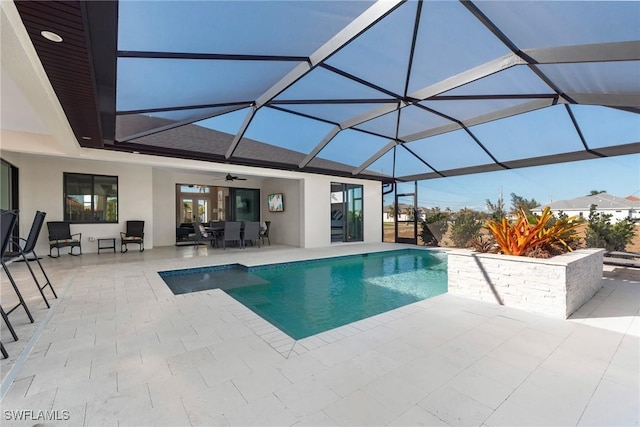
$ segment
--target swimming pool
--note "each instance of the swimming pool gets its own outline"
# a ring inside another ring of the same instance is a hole
[[[300,339],[418,301],[447,292],[447,275],[446,254],[442,252],[405,249],[404,250],[250,267],[235,264],[195,269],[167,271],[158,273],[175,294],[186,293],[219,288],[295,339]]]

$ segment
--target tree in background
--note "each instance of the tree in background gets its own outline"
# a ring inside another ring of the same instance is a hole
[[[506,217],[507,213],[505,209],[504,201],[501,196],[494,205],[490,199],[486,199],[486,205],[489,212],[490,218],[496,221],[500,221],[504,217]]]
[[[532,209],[540,205],[535,199],[527,199],[514,193],[511,193],[511,213],[518,213],[521,208],[528,214],[530,214]]]
[[[611,223],[612,215],[599,212],[596,212],[596,205],[591,205],[587,230],[586,228],[585,239],[587,247],[596,248],[604,248],[609,251],[625,251],[627,246],[633,239],[635,235],[635,220],[630,218],[626,218],[614,224]]]
[[[424,245],[431,246],[439,246],[442,239],[448,228],[448,219],[451,213],[447,211],[443,212],[437,207],[425,209],[425,219],[421,221],[421,229],[420,236]]]
[[[592,190],[591,189],[590,194],[586,195],[589,196],[597,195],[599,194],[606,193],[606,191],[604,190]]]
[[[481,213],[471,209],[465,208],[455,214],[455,219],[451,226],[451,237],[456,247],[464,248],[471,240],[480,236],[480,231],[483,225]]]

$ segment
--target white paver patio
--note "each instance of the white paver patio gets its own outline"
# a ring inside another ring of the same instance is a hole
[[[31,325],[20,309],[9,316],[21,339],[14,343],[3,324],[1,338],[11,356],[1,363],[3,383],[2,425],[127,426],[274,425],[367,425],[513,426],[524,425],[640,425],[640,272],[611,268],[603,273],[603,288],[567,322],[446,294],[310,337],[296,342],[219,289],[175,296],[158,275],[157,271],[237,262],[249,265],[394,249],[400,244],[346,245],[306,250],[281,246],[220,251],[207,248],[158,248],[139,253],[68,256],[42,260],[60,297],[48,311],[22,265],[17,263],[10,266],[37,321]],[[13,294],[3,275],[2,305],[12,306]],[[65,419],[46,421],[51,416]]]

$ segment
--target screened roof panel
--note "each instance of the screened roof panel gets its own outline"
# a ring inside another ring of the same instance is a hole
[[[495,25],[521,49],[626,41],[640,39],[640,3],[633,1],[547,1],[543,2],[531,1],[486,1],[474,3]]]
[[[277,101],[296,100],[303,100],[308,99],[312,100],[333,99],[392,99],[390,96],[381,92],[322,68],[314,68],[305,78],[298,81],[288,88],[281,94],[275,98]]]
[[[394,161],[394,148],[388,151],[382,156],[368,167],[365,170],[393,178]]]
[[[440,171],[486,164],[494,162],[469,135],[463,129],[443,134],[430,137],[405,144],[406,147],[415,153],[420,157],[434,169]]]
[[[248,108],[247,108],[221,115],[194,123],[195,125],[206,128],[230,134],[232,135],[237,133],[249,112]]]
[[[395,146],[396,151],[395,156],[396,161],[395,162],[394,177],[399,178],[406,176],[429,173],[433,172],[433,169],[429,168],[426,164],[411,153],[402,145]]]
[[[298,64],[292,62],[266,61],[226,61],[126,58],[119,58],[118,63],[118,73],[117,80],[118,92],[116,109],[121,111],[204,105],[240,101],[254,100]]]
[[[530,99],[488,99],[486,100],[450,100],[428,101],[421,102],[420,104],[458,120],[463,121],[488,114],[493,112],[502,110],[524,104],[531,101]]]
[[[375,133],[392,139],[396,137],[396,133],[398,118],[398,111],[396,110],[356,126],[355,128]]]
[[[640,93],[640,61],[619,61],[615,62],[583,63],[544,65],[539,66],[542,72],[546,75],[565,92],[592,93]]]
[[[322,159],[337,161],[356,167],[361,165],[370,157],[390,142],[388,139],[378,137],[365,133],[352,130],[344,130],[339,133],[319,152],[318,157]],[[309,164],[313,167],[313,161]]]
[[[116,138],[121,140],[140,133],[163,128],[174,124],[195,121],[226,111],[229,107],[217,107],[211,108],[190,109],[149,113],[143,115],[141,114],[121,115],[116,117]]]
[[[244,136],[248,138],[306,154],[312,151],[315,147],[332,129],[333,125],[299,116],[293,115],[269,108],[263,108],[256,113]],[[279,123],[279,126],[274,126],[273,123]]]
[[[557,154],[565,152],[573,152],[585,149],[573,124],[563,104],[543,109],[471,127],[470,130],[497,159],[502,162]]]
[[[640,42],[640,2],[522,1],[196,1],[122,0],[118,2],[16,2],[16,6],[76,135],[97,135],[92,141],[77,140],[84,147],[139,151],[137,144],[146,144],[149,154],[190,156],[196,159],[314,171],[318,168],[348,176],[364,176],[388,168],[389,155],[382,152],[394,143],[403,143],[436,169],[454,174],[493,170],[498,163],[518,159],[506,167],[551,163],[590,155],[564,106],[546,108],[553,103],[569,103],[590,147],[600,147],[601,156],[639,153],[634,119],[640,111],[640,61],[636,52]],[[78,45],[36,43],[42,24],[61,24],[74,33],[69,39],[86,40],[87,56],[77,55]],[[407,158],[397,165],[396,175],[415,172],[424,166]],[[76,29],[61,21],[70,9],[87,18]],[[45,3],[57,13],[38,13],[37,6]],[[621,108],[626,114],[615,114],[604,106]],[[224,112],[213,119],[198,119]],[[393,150],[407,155],[401,146]],[[580,105],[603,107],[591,110]],[[238,113],[223,113],[241,107]]]
[[[615,109],[597,106],[588,106],[576,105],[570,107],[589,148],[595,149],[603,147],[611,146],[630,143],[640,142],[640,115]]]
[[[448,119],[415,106],[404,107],[401,111],[399,134],[401,138],[431,129],[452,124],[454,123]]]
[[[319,48],[371,5],[372,1],[309,1],[299,2],[277,1],[150,1],[120,0],[119,5],[119,31],[118,46],[119,50],[138,51],[207,53],[258,55],[284,55],[307,56]]]
[[[413,33],[413,23],[416,18],[417,2],[407,2],[394,11],[385,19],[377,23],[370,29],[334,55],[326,63],[338,68],[397,94],[403,95],[408,71],[409,58]]]
[[[359,116],[374,110],[384,105],[379,103],[367,104],[345,104],[341,103],[339,104],[281,104],[280,106],[285,109],[312,116],[316,118],[323,119],[335,123],[341,123]]]
[[[525,65],[517,65],[451,90],[444,93],[442,95],[453,96],[482,95],[496,95],[553,94],[553,90]]]
[[[484,26],[459,2],[443,1],[423,2],[421,18],[409,88],[409,94],[469,69],[509,53],[508,48],[501,42]]]

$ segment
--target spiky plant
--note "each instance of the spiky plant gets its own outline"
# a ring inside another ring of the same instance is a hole
[[[545,207],[541,215],[531,223],[524,209],[520,208],[518,212],[518,217],[513,223],[504,218],[500,221],[487,220],[485,225],[492,234],[500,248],[501,253],[509,255],[524,256],[541,256],[542,252],[553,254],[560,252],[573,251],[573,242],[577,240],[576,228],[584,222],[577,216],[565,218],[554,218],[549,207]]]

